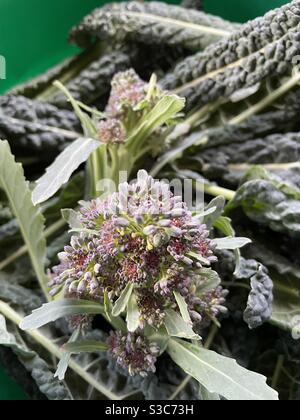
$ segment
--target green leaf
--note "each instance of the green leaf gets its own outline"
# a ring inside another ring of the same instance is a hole
[[[45,174],[37,181],[37,185],[32,194],[34,204],[42,203],[52,197],[70,178],[72,174],[81,164],[85,162],[92,153],[92,152],[101,147],[101,142],[95,139],[82,137],[71,143],[56,159],[53,164],[48,167]]]
[[[222,216],[220,217],[219,217],[213,222],[213,226],[217,229],[224,234],[228,236],[235,236],[235,232],[232,226],[232,222],[230,218]]]
[[[12,303],[17,306],[23,309],[29,311],[34,309],[38,307],[42,304],[42,300],[36,292],[28,288],[22,286],[13,281],[16,274],[12,273],[0,272],[0,298],[6,302]]]
[[[115,329],[120,331],[127,332],[127,328],[126,324],[122,318],[113,316],[112,312],[113,308],[113,305],[110,299],[107,291],[105,291],[104,296],[104,311],[106,319],[108,320]]]
[[[192,327],[189,323],[185,322],[183,318],[175,311],[172,309],[169,309],[165,310],[165,326],[169,335],[173,337],[177,337],[195,340],[200,340],[200,337],[193,331]]]
[[[116,317],[117,316],[118,316],[123,312],[124,312],[127,306],[131,296],[134,287],[133,283],[128,283],[124,290],[122,292],[120,296],[117,301],[116,301],[112,311],[112,315]]]
[[[188,310],[188,306],[185,300],[179,292],[175,291],[173,292],[177,303],[180,310],[181,315],[184,321],[191,324],[191,320],[190,315]]]
[[[148,325],[147,325],[144,330],[145,335],[151,343],[156,343],[160,349],[160,353],[159,354],[161,355],[166,351],[167,347],[170,337],[167,333],[166,328],[162,327],[158,330]]]
[[[209,268],[201,268],[200,272],[199,273],[201,277],[205,278],[205,283],[198,286],[197,289],[197,295],[201,294],[206,293],[215,289],[220,285],[221,281],[219,274],[215,271]]]
[[[300,190],[296,186],[291,184],[287,182],[279,176],[270,172],[262,166],[256,165],[251,168],[246,174],[243,180],[243,183],[253,180],[264,180],[271,181],[274,186],[287,195],[297,200],[300,200]],[[299,168],[300,162],[296,162]],[[281,169],[284,170],[284,168]]]
[[[225,249],[230,250],[234,250],[239,249],[243,247],[252,242],[250,239],[242,237],[228,237],[224,238],[220,238],[214,239],[214,243],[216,244],[216,248],[220,250],[224,250]]]
[[[64,380],[71,358],[72,353],[67,351],[65,351],[65,352],[61,358],[57,366],[57,369],[55,374],[54,377],[57,377],[60,381]],[[68,343],[72,343],[77,341],[79,337],[80,333],[80,328],[77,328],[73,333],[70,338],[68,342]]]
[[[0,345],[10,348],[17,356],[20,361],[31,375],[33,379],[36,383],[40,391],[50,400],[70,400],[71,398],[68,390],[64,385],[54,378],[53,373],[49,370],[48,365],[45,361],[38,356],[35,352],[28,349],[24,342],[18,342],[15,336],[7,330],[5,319],[0,313]]]
[[[272,314],[273,308],[273,282],[269,276],[268,271],[265,267],[260,264],[259,265],[256,275],[251,278],[251,291],[248,297],[247,305],[246,309],[244,313],[244,320],[248,324],[250,329],[256,328],[260,326],[264,323],[270,320]]]
[[[111,300],[110,301],[108,293],[106,290],[104,293],[104,306],[105,314],[108,320],[110,321],[112,317],[112,312],[113,306]]]
[[[222,214],[224,210],[225,204],[225,198],[222,196],[218,196],[211,201],[205,209],[207,211],[213,208],[215,208],[214,212],[211,212],[213,213],[207,215],[204,219],[204,223],[206,224],[208,228],[211,228],[214,224],[220,217]]]
[[[213,226],[225,235],[231,237],[235,237],[235,231],[233,228],[231,219],[227,217],[221,216],[216,220],[215,219]],[[234,274],[238,271],[240,266],[241,254],[240,249],[235,249],[234,251],[236,263],[235,269],[235,273]]]
[[[84,112],[81,108],[81,106],[80,102],[75,99],[70,92],[61,82],[57,81],[56,80],[53,84],[55,87],[61,90],[71,104],[73,108],[75,113],[80,121],[86,137],[95,136],[96,136],[97,132],[95,125],[89,115]]]
[[[63,218],[67,223],[71,229],[79,229],[83,227],[82,223],[79,218],[79,213],[72,209],[62,209],[61,212]]]
[[[193,258],[199,262],[201,264],[206,265],[210,265],[210,263],[208,259],[197,253],[192,251],[190,251],[186,254],[189,256]]]
[[[141,3],[131,1],[105,5],[105,8],[99,8],[89,15],[76,27],[71,31],[71,40],[85,47],[96,37],[102,39],[109,39],[109,44],[114,44],[118,39],[126,42],[130,41],[134,43],[142,41],[147,44],[153,45],[158,47],[169,46],[197,51],[202,49],[221,38],[227,36],[240,25],[232,23],[215,16],[200,11],[190,10],[178,6],[162,3],[164,2],[151,2]]]
[[[221,399],[219,395],[214,393],[210,393],[203,385],[199,384],[200,394],[202,398],[202,400],[209,401],[220,401]]]
[[[235,198],[227,205],[226,210],[229,212],[239,207],[241,207],[246,215],[252,220],[262,225],[268,226],[272,231],[283,233],[296,238],[300,238],[300,200],[296,199],[291,195],[286,193],[286,188],[280,188],[277,182],[271,179],[267,180],[263,179],[255,179],[247,182],[240,187],[236,193]]]
[[[1,111],[0,118],[0,138],[9,139],[9,142],[16,155],[29,157],[35,162],[48,162],[52,160],[52,156],[56,156],[58,152],[68,145],[70,141],[80,137],[80,133],[78,121],[74,116],[74,113],[65,109],[60,109],[45,101],[39,101],[28,99],[23,96],[5,95],[0,95],[0,107]]]
[[[196,106],[200,108],[211,103],[226,100],[230,102],[240,99],[235,106],[231,102],[230,107],[241,113],[242,117],[230,120],[230,124],[237,124],[254,114],[258,114],[264,108],[271,105],[281,96],[296,86],[299,82],[299,73],[289,58],[287,52],[289,48],[297,48],[297,41],[293,40],[290,45],[282,47],[282,57],[273,57],[275,66],[265,66],[266,63],[271,63],[269,52],[271,46],[277,49],[283,37],[288,36],[289,31],[298,31],[298,23],[296,18],[291,22],[290,16],[299,16],[293,12],[294,3],[289,3],[281,8],[273,11],[271,17],[269,14],[244,24],[241,28],[229,37],[209,46],[204,51],[180,61],[160,82],[164,89],[175,89],[176,93],[189,95],[189,108]],[[253,29],[256,35],[251,48],[240,53],[243,46],[245,34],[249,34]],[[280,34],[271,31],[282,16],[281,24],[284,28]],[[253,66],[247,69],[247,77],[242,79],[246,64],[253,61]],[[257,97],[260,102],[260,107],[254,105]],[[282,62],[282,70],[274,67]],[[260,54],[261,60],[254,60]],[[246,100],[251,93],[251,101]],[[270,80],[274,81],[271,88]],[[222,114],[223,125],[225,118]],[[270,36],[266,38],[268,32]]]
[[[18,221],[21,232],[29,253],[33,267],[42,289],[47,297],[48,296],[47,279],[44,272],[44,268],[46,257],[46,241],[44,235],[44,219],[39,209],[32,204],[31,193],[28,182],[25,179],[23,170],[21,165],[16,163],[7,141],[0,141],[0,187],[4,190],[7,195],[9,202],[14,214]]]
[[[109,350],[108,349],[108,344],[97,341],[78,341],[76,342],[70,342],[64,345],[64,347],[65,351],[71,353],[75,354],[86,353],[95,353],[105,351]]]
[[[175,118],[178,113],[184,108],[185,104],[185,99],[179,97],[175,95],[164,95],[159,101],[150,112],[146,113],[139,122],[138,126],[126,142],[126,148],[130,151],[135,155],[140,147],[140,142],[142,141],[155,131],[155,129],[167,123],[171,118]]]
[[[278,400],[278,395],[276,391],[267,386],[265,377],[256,373],[247,370],[237,364],[235,360],[220,355],[214,352],[180,340],[170,339],[167,351],[175,363],[179,365],[184,371],[194,378],[206,388],[211,394],[219,394],[229,400]]]
[[[127,314],[127,319],[126,317],[128,331],[130,332],[134,332],[138,329],[140,322],[140,315],[136,297],[134,293],[132,293],[128,303]]]
[[[41,327],[51,322],[53,322],[61,318],[73,315],[86,314],[94,315],[99,314],[103,314],[104,311],[103,306],[97,303],[85,300],[67,299],[63,299],[54,301],[44,305],[25,318],[20,325],[21,330],[27,330],[36,329]]]

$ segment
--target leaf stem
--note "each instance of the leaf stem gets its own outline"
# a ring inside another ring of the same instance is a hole
[[[227,200],[232,200],[235,196],[236,192],[232,190],[227,189],[216,185],[204,184],[203,187],[205,193],[209,195],[214,196],[216,197],[221,195],[222,196]]]
[[[178,395],[182,392],[189,383],[191,381],[192,377],[188,375],[185,378],[176,389],[170,397],[169,400],[171,401],[176,399]]]
[[[112,392],[107,389],[100,383],[96,380],[78,364],[75,361],[71,360],[69,364],[70,368],[89,384],[106,397],[111,400],[120,400],[121,398]],[[58,346],[53,343],[50,339],[42,334],[36,330],[26,331],[26,333],[49,352],[57,358],[61,359],[64,353],[60,350]],[[23,321],[22,317],[7,304],[0,300],[0,312],[9,320],[18,326]]]
[[[283,163],[273,163],[261,164],[259,165],[270,171],[285,170],[287,170],[300,167],[300,163],[298,160],[297,162]],[[232,171],[247,171],[257,164],[251,164],[243,163],[241,164],[234,164],[228,165],[228,169]]]
[[[273,389],[277,389],[276,388],[278,384],[281,372],[284,364],[285,358],[283,355],[279,355],[278,357],[276,366],[271,385]]]
[[[255,104],[248,109],[229,121],[229,124],[233,125],[237,125],[241,123],[253,115],[257,114],[277,100],[285,94],[300,82],[300,72],[297,71],[293,77],[289,79],[286,83],[283,83],[280,87],[264,98],[260,101]]]

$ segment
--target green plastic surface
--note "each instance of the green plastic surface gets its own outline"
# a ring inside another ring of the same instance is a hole
[[[106,1],[99,0],[0,0],[0,54],[6,58],[7,76],[6,80],[0,80],[0,93],[17,84],[44,71],[63,59],[75,53],[77,49],[67,44],[67,33],[71,26],[79,21],[82,16]],[[205,0],[205,10],[231,20],[243,22],[263,14],[267,11],[288,2],[284,0]],[[26,398],[21,389],[2,371],[0,366],[0,400],[17,400]],[[168,3],[180,3],[175,0]]]

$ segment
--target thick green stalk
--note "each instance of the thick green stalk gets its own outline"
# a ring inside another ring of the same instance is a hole
[[[203,188],[205,193],[212,196],[216,197],[221,195],[222,196],[227,200],[232,200],[235,196],[236,192],[232,190],[231,190],[215,185],[204,184]]]

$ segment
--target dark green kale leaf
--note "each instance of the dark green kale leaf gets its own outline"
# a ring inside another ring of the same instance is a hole
[[[124,40],[134,42],[138,41],[146,44],[155,45],[169,45],[177,47],[179,46],[196,51],[203,48],[221,38],[230,34],[238,25],[225,21],[218,17],[212,16],[199,11],[192,10],[159,2],[150,2],[142,3],[134,1],[132,2],[112,3],[96,10],[92,13],[84,18],[82,22],[71,31],[70,36],[70,40],[80,46],[86,47],[91,43],[95,37],[101,40],[112,39],[116,41]]]
[[[50,87],[55,80],[59,79],[66,73],[70,71],[74,72],[74,67],[76,67],[83,59],[88,53],[84,52],[83,53],[67,59],[47,71],[36,77],[22,84],[18,85],[9,91],[10,95],[24,96],[33,99]]]
[[[269,227],[274,231],[283,233],[296,238],[300,238],[300,200],[287,193],[286,189],[282,187],[272,180],[260,179],[255,179],[246,182],[239,188],[233,200],[227,205],[227,213],[235,209],[241,207],[247,216],[258,223]]]
[[[252,330],[260,326],[271,319],[272,314],[273,292],[273,283],[266,268],[255,260],[247,260],[242,257],[238,273],[236,273],[236,277],[240,279],[250,279],[251,290],[249,294],[246,310],[244,312],[244,320]]]
[[[223,178],[230,183],[236,183],[237,179],[233,173],[228,173],[227,162],[227,157],[214,152],[220,147],[230,146],[234,151],[248,141],[263,138],[272,134],[292,132],[296,132],[300,129],[300,125],[298,116],[300,111],[300,88],[290,91],[279,103],[275,103],[272,109],[269,108],[263,113],[256,114],[251,112],[251,116],[244,118],[238,123],[232,123],[224,113],[224,109],[221,107],[216,114],[212,114],[205,108],[205,117],[199,128],[195,129],[191,132],[191,127],[186,124],[178,125],[177,132],[168,144],[168,148],[165,153],[159,160],[155,168],[160,168],[167,164],[180,159],[180,166],[201,172],[210,179],[214,180]],[[239,113],[241,104],[233,104],[231,111]],[[218,162],[214,162],[218,156]]]
[[[260,164],[264,164],[278,176],[287,182],[292,182],[295,186],[300,185],[300,137],[299,133],[270,134],[265,137],[251,139],[242,141],[245,136],[241,135],[238,142],[235,142],[237,133],[242,131],[238,128],[224,127],[223,135],[224,141],[227,134],[232,133],[232,142],[221,146],[205,148],[190,159],[192,164],[193,160],[199,164],[203,175],[211,180],[220,179],[229,184],[235,186],[239,184],[245,174],[252,165]],[[212,136],[222,131],[220,129],[212,130]],[[212,137],[209,138],[209,143]]]
[[[284,244],[281,248],[277,237],[270,240],[266,233],[260,235],[256,232],[251,232],[247,231],[248,236],[252,239],[252,244],[249,245],[245,251],[247,258],[255,259],[263,264],[268,268],[270,272],[274,271],[284,278],[294,277],[299,280],[300,285],[300,268],[287,257],[291,257],[290,248],[291,241],[288,237],[288,248],[286,251]],[[295,242],[291,245],[295,250]],[[243,229],[243,234],[246,234]]]
[[[199,157],[203,160],[205,165],[213,164],[238,165],[249,164],[249,165],[282,163],[295,162],[300,160],[300,133],[286,133],[284,134],[274,134],[261,138],[253,138],[244,142],[234,143],[214,148],[210,148],[199,153]]]
[[[80,200],[84,198],[85,177],[83,172],[79,172],[73,176],[67,184],[50,200],[45,203],[42,207],[42,211],[45,218],[47,227],[50,226],[61,218],[61,210],[64,208],[75,208]],[[22,244],[22,240],[17,220],[14,218],[3,224],[0,223],[0,255],[2,259],[9,255]]]
[[[276,87],[280,86],[289,79],[295,81],[294,87],[298,82],[299,75],[296,71],[298,63],[296,59],[300,52],[299,34],[300,20],[300,1],[294,1],[278,9],[272,10],[264,16],[247,23],[229,37],[207,47],[204,52],[199,53],[184,60],[176,66],[174,70],[161,80],[161,85],[167,89],[176,89],[176,93],[183,94],[187,97],[189,106],[202,105],[222,99],[232,100],[238,102],[250,96],[259,91],[261,87],[265,88],[264,81],[268,81],[268,87],[263,93],[265,97],[272,98],[272,92],[275,81],[277,80]]]
[[[5,318],[0,314],[0,345],[11,349],[18,357],[20,361],[31,375],[33,379],[36,383],[41,393],[45,395],[50,400],[70,400],[71,398],[70,394],[65,385],[54,378],[53,372],[50,371],[47,363],[33,351],[29,349],[25,343],[17,340],[15,335],[7,329]]]
[[[0,299],[10,303],[18,307],[27,312],[32,311],[37,308],[41,306],[42,300],[40,296],[36,292],[31,289],[27,287],[22,286],[11,280],[15,273],[0,272]]]
[[[70,140],[74,140],[80,136],[81,129],[77,118],[74,113],[68,110],[61,110],[54,106],[48,103],[31,100],[21,96],[5,95],[0,98],[0,137],[8,140],[15,153],[19,154],[21,151],[29,153],[44,151],[38,155],[40,159],[48,156],[48,151],[57,153],[65,147]]]
[[[16,219],[13,219],[8,222],[0,225],[0,243],[2,246],[8,243],[11,243],[11,241],[16,241],[17,238],[20,238],[19,231],[19,227],[18,223]]]
[[[87,105],[90,105],[94,103],[103,95],[108,93],[110,89],[110,82],[115,73],[126,70],[126,69],[131,67],[131,59],[130,55],[124,52],[116,50],[105,54],[99,58],[93,61],[76,76],[69,81],[66,85],[73,97],[77,100],[82,102]],[[67,108],[69,106],[65,95],[59,92],[49,99],[51,103],[61,108],[63,107]]]

